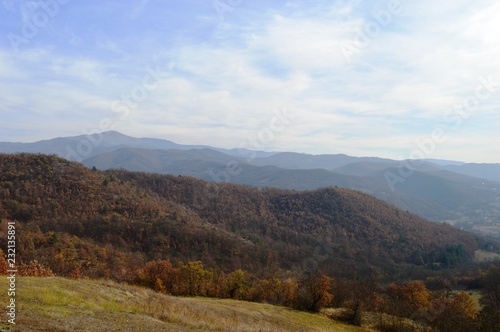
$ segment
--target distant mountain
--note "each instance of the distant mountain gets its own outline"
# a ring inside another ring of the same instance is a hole
[[[125,135],[115,131],[106,131],[108,132],[62,138],[58,138],[31,143],[20,143],[0,142],[0,152],[7,153],[17,153],[22,152],[35,153],[54,154],[72,161],[82,161],[86,159],[124,147],[150,149],[175,149],[180,150],[203,149],[210,149],[226,153],[230,155],[247,157],[248,156],[271,156],[273,152],[253,151],[245,149],[230,149],[216,148],[203,145],[186,145],[178,144],[168,140],[152,138],[136,138]]]
[[[329,186],[335,186],[359,190],[377,197],[406,210],[411,211],[431,220],[461,220],[465,218],[494,218],[497,214],[496,202],[500,199],[500,192],[496,191],[496,183],[441,170],[433,164],[423,163],[414,174],[397,185],[395,193],[391,191],[385,179],[385,172],[389,171],[397,174],[399,162],[387,160],[375,162],[366,161],[356,162],[339,167],[332,171],[320,168],[310,169],[293,169],[274,166],[260,166],[245,163],[245,159],[232,156],[210,149],[178,150],[153,150],[133,148],[122,148],[87,159],[82,162],[89,168],[96,167],[103,170],[121,168],[132,171],[140,171],[167,174],[192,176],[208,181],[237,183],[251,186],[300,190],[312,190]],[[294,154],[286,154],[280,153],[279,158],[286,156],[298,157]],[[353,158],[342,156],[343,160]],[[337,157],[333,155],[330,161]],[[262,160],[269,158],[256,158]]]
[[[464,174],[470,176],[487,179],[493,181],[500,183],[500,163],[492,164],[485,164],[469,163],[459,165],[448,165],[443,168],[456,173]]]
[[[273,187],[287,189],[306,190],[335,185],[365,190],[371,186],[372,179],[346,175],[333,172],[322,169],[286,169],[273,166],[257,166],[245,163],[245,159],[232,156],[210,149],[176,150],[155,150],[132,148],[122,148],[84,160],[83,164],[90,168],[95,167],[104,170],[120,168],[132,171],[138,171],[178,175],[188,175],[209,181],[221,181],[263,187]]]
[[[203,178],[202,174],[207,174],[212,169],[219,168],[232,161],[239,160],[238,158],[208,148],[187,150],[170,149],[168,150],[136,148],[125,147],[119,148],[108,153],[101,154],[84,160],[83,164],[90,168],[95,167],[102,170],[111,169],[122,169],[163,174],[188,175]]]
[[[424,159],[425,162],[427,162],[435,164],[441,166],[458,165],[462,165],[466,163],[459,161],[445,160],[437,159],[433,159],[427,158],[429,159]]]
[[[344,174],[349,174],[361,176],[373,176],[377,175],[381,172],[387,170],[396,168],[396,174],[398,174],[397,168],[405,161],[385,160],[382,161],[356,161],[339,167],[334,169],[337,172]],[[440,170],[441,168],[436,165],[426,162],[421,163],[412,165],[416,171],[425,172],[431,172]]]
[[[296,169],[319,169],[334,170],[339,173],[364,176],[370,175],[370,172],[377,171],[391,167],[398,167],[405,160],[399,161],[384,158],[370,157],[353,157],[342,154],[328,155],[314,155],[300,153],[284,152],[268,156],[256,158],[251,161],[251,164],[259,166],[276,166],[281,168]],[[464,163],[459,161],[455,161],[432,159],[426,159],[421,161],[412,163],[412,165],[417,165],[416,170],[425,172],[441,170],[445,170],[473,177],[481,178],[500,183],[500,164],[484,164]]]
[[[395,184],[395,189],[412,197],[416,197],[430,201],[446,208],[452,213],[462,209],[471,211],[471,210],[484,208],[489,205],[495,205],[500,198],[500,183],[488,180],[448,171],[428,163],[423,163],[415,169],[411,175],[403,178]],[[384,181],[387,172],[398,175],[399,173],[398,168],[399,162],[387,162],[378,163],[368,162],[363,162],[353,163],[336,169],[334,171],[345,174],[374,178]]]
[[[166,140],[147,138],[135,138],[111,131],[100,134],[61,138],[33,143],[0,143],[0,152],[38,152],[58,155],[68,159],[82,161],[88,168],[109,169],[121,169],[154,173],[192,176],[208,181],[236,183],[264,188],[269,187],[298,190],[312,190],[329,186],[335,186],[359,190],[377,197],[402,209],[407,210],[434,221],[447,221],[458,223],[460,227],[489,232],[500,237],[500,164],[469,164],[446,160],[427,159],[420,162],[409,162],[416,167],[410,176],[402,177],[392,188],[387,181],[386,174],[399,174],[400,168],[406,162],[374,157],[354,157],[341,154],[331,155],[315,155],[287,152],[276,153],[241,149],[223,149],[199,145],[182,145]]]
[[[147,138],[143,139],[130,137],[113,131],[90,135],[83,135],[72,137],[58,138],[31,143],[0,143],[0,152],[8,153],[25,152],[34,153],[55,154],[68,160],[81,161],[86,158],[109,152],[122,147],[138,147],[152,149],[170,149],[183,147],[170,141],[153,139]],[[186,149],[195,148],[200,148],[200,146],[185,146]]]
[[[271,156],[255,158],[255,159],[251,161],[251,164],[259,166],[276,166],[281,168],[296,169],[321,169],[332,170],[356,162],[394,162],[388,159],[372,157],[353,157],[342,154],[331,155],[327,154],[317,155],[313,155],[300,153],[282,152],[283,153],[278,153]]]
[[[438,205],[447,212],[447,218],[451,220],[458,220],[465,217],[472,218],[483,218],[489,215],[493,217],[498,215],[499,210],[497,204],[500,199],[500,192],[497,191],[498,184],[494,182],[443,171],[427,172],[417,171],[397,185],[397,190],[411,197],[420,198]],[[397,169],[388,169],[388,171],[392,171],[397,175]],[[384,175],[379,172],[379,178],[382,179]]]

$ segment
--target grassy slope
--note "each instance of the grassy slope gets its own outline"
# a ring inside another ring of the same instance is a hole
[[[178,298],[156,293],[148,289],[106,281],[86,280],[73,280],[55,277],[51,278],[38,278],[18,277],[16,286],[17,319],[15,328],[6,322],[4,310],[1,315],[0,330],[19,331],[72,331],[249,331],[364,331],[358,328],[335,322],[323,316],[300,312],[277,306],[239,301],[201,298]],[[8,302],[7,291],[0,291],[0,300],[2,307]],[[7,290],[7,279],[3,276],[0,280],[0,289]]]

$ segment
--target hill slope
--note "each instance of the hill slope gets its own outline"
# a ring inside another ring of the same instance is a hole
[[[237,149],[225,149],[199,145],[184,145],[161,139],[131,137],[112,131],[94,134],[60,138],[31,143],[0,143],[0,152],[32,152],[53,153],[70,160],[81,161],[90,168],[95,166],[101,169],[122,169],[178,175],[188,175],[210,181],[224,181],[255,186],[302,190],[331,186],[339,186],[366,192],[402,209],[410,211],[430,220],[456,222],[463,228],[480,230],[491,229],[487,234],[500,233],[500,193],[499,188],[500,164],[470,164],[441,160],[425,160],[421,163],[410,162],[410,166],[416,168],[409,177],[405,176],[392,187],[384,176],[389,172],[398,176],[401,167],[406,168],[409,162],[370,157],[353,157],[341,154],[331,155],[314,155],[286,152],[278,153]]]
[[[398,161],[383,161],[376,158],[365,158],[372,161],[355,162],[337,168],[333,171],[324,168],[363,158],[356,158],[344,156],[316,156],[282,153],[266,158],[256,158],[249,164],[245,159],[208,149],[180,150],[157,150],[133,148],[121,148],[107,153],[103,153],[82,161],[89,168],[96,167],[103,170],[121,168],[128,170],[178,175],[188,175],[209,181],[223,181],[260,187],[272,187],[299,190],[317,189],[328,186],[336,186],[358,190],[371,194],[404,210],[408,210],[431,220],[481,220],[498,221],[498,204],[500,204],[500,193],[497,189],[498,183],[442,170],[428,163],[424,163],[411,176],[396,184],[393,192],[385,179],[386,171],[398,175]],[[296,159],[302,156],[304,163],[296,166]],[[292,162],[287,167],[286,160],[290,154]],[[267,165],[258,166],[264,159],[269,161]],[[304,169],[308,166],[319,166],[314,169]],[[315,163],[317,157],[325,163]],[[271,161],[280,160],[273,166]]]
[[[447,225],[432,223],[360,192],[337,188],[327,188],[303,192],[257,188],[225,183],[217,184],[186,177],[117,171],[92,171],[79,164],[52,156],[38,155],[0,155],[0,215],[2,220],[17,220],[20,237],[18,247],[20,263],[37,259],[61,276],[77,272],[90,277],[111,277],[124,281],[146,261],[164,259],[188,261],[201,260],[206,266],[229,271],[242,268],[258,275],[271,275],[289,270],[295,273],[312,268],[303,263],[312,261],[316,270],[335,276],[376,276],[388,279],[405,278],[408,273],[428,273],[425,265],[437,263],[450,268],[471,260],[476,249],[496,249],[497,244]],[[0,235],[0,245],[5,245],[6,236]]]
[[[83,280],[72,280],[61,278],[18,278],[19,293],[17,300],[22,306],[19,310],[14,331],[32,332],[47,331],[65,332],[82,331],[215,331],[333,331],[363,331],[362,329],[336,322],[322,316],[270,305],[231,300],[191,298],[178,298],[160,294],[148,289],[105,281]],[[9,300],[6,292],[1,292],[0,301],[5,304]],[[7,278],[1,278],[0,287],[8,289]],[[11,325],[3,321],[0,328],[10,329]]]

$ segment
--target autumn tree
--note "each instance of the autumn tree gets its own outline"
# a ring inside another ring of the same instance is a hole
[[[478,318],[481,331],[489,332],[500,331],[500,265],[493,265],[482,275],[483,293],[480,301],[483,308],[480,313]]]
[[[161,292],[165,293],[172,294],[174,284],[174,280],[176,277],[178,271],[174,269],[172,265],[169,261],[163,260],[154,261],[148,262],[142,271],[140,271],[138,278],[138,282],[155,290]]]
[[[430,294],[422,281],[412,281],[402,284],[390,284],[386,292],[388,299],[389,311],[391,314],[403,317],[411,317],[412,315],[420,310],[427,308],[430,304]]]
[[[299,281],[299,285],[297,303],[297,307],[300,309],[315,312],[319,312],[323,308],[331,303],[333,296],[330,292],[331,288],[332,279],[325,275],[320,275],[316,276],[310,276]]]
[[[411,281],[406,283],[400,284],[393,283],[389,285],[386,291],[386,297],[384,305],[384,311],[392,316],[391,317],[388,322],[381,319],[381,325],[387,328],[389,327],[394,330],[401,331],[406,328],[406,324],[404,318],[418,319],[420,315],[426,311],[430,304],[430,294],[422,281]]]
[[[282,303],[283,292],[282,285],[282,281],[275,277],[276,278],[265,279],[257,281],[253,289],[253,298],[259,301],[264,301],[270,303]]]
[[[6,262],[5,255],[2,249],[0,249],[0,275],[5,275],[7,274],[7,270],[9,270],[7,260]]]
[[[234,271],[227,276],[226,286],[226,290],[230,298],[237,299],[243,299],[248,296],[248,292],[250,287],[250,285],[248,276],[243,270],[239,269]]]
[[[193,296],[206,295],[208,291],[209,284],[211,277],[210,271],[205,270],[201,261],[192,261],[194,262],[189,262],[180,266],[179,274],[179,278],[178,280],[181,294],[184,295]]]
[[[18,273],[20,276],[41,277],[49,277],[54,276],[53,272],[37,261],[35,260],[33,261],[32,261],[27,264],[23,264],[18,267]]]
[[[457,294],[452,294],[446,295],[435,300],[430,307],[429,312],[431,320],[430,325],[442,332],[467,332],[474,331],[476,327],[475,325],[477,313],[476,306],[471,297],[467,293],[463,291]]]
[[[296,307],[297,300],[298,288],[299,287],[298,283],[295,279],[287,278],[281,284],[282,304],[289,307]]]

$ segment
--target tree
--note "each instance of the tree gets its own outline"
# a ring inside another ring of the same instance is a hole
[[[478,318],[480,326],[480,330],[486,332],[494,332],[500,330],[500,265],[498,266],[492,265],[482,277],[483,289],[483,293],[480,302],[483,307]]]
[[[461,244],[457,245],[452,245],[447,248],[443,255],[443,257],[442,261],[445,265],[446,266],[453,266],[459,263],[465,258],[466,254],[465,247]]]
[[[249,289],[249,283],[248,278],[244,271],[239,269],[228,275],[226,287],[228,292],[229,297],[235,299],[244,299]]]
[[[254,290],[256,299],[260,301],[264,301],[270,303],[282,303],[282,281],[277,278],[272,278],[270,279],[266,279],[258,281],[256,286]]]
[[[388,305],[389,313],[401,317],[410,317],[420,310],[427,308],[430,304],[430,294],[422,281],[411,281],[403,284],[390,284],[386,292],[388,299]]]
[[[434,301],[429,311],[432,317],[431,326],[432,326],[442,332],[469,332],[475,330],[475,319],[477,315],[477,311],[473,300],[467,293],[463,291],[455,295],[446,295]]]
[[[2,249],[0,249],[0,275],[5,275],[7,274],[7,270],[9,270],[7,260],[6,262],[5,255]]]
[[[18,273],[20,276],[41,277],[49,277],[54,276],[53,272],[38,262],[39,261],[33,260],[35,261],[32,261],[27,264],[23,264],[18,267]]]
[[[184,285],[182,295],[195,296],[206,295],[208,286],[208,279],[207,281],[208,272],[205,270],[201,261],[196,261],[192,262],[189,262],[180,266],[180,273],[179,282],[182,282]]]
[[[411,281],[403,284],[394,284],[389,285],[386,291],[386,298],[384,307],[384,311],[392,316],[389,322],[381,320],[381,325],[399,331],[405,329],[405,323],[404,318],[420,319],[420,315],[425,313],[430,304],[430,294],[422,281]]]
[[[281,287],[282,299],[283,305],[290,307],[296,307],[298,288],[298,284],[296,280],[294,279],[288,278],[281,283]]]
[[[315,312],[319,312],[323,308],[331,303],[333,296],[329,291],[331,290],[332,279],[324,274],[319,276],[311,276],[301,280],[299,284],[298,299],[297,305],[299,309]]]
[[[177,273],[177,270],[173,268],[172,264],[168,261],[164,260],[159,260],[157,261],[152,261],[147,263],[143,270],[140,274],[139,278],[139,282],[157,291],[172,294],[174,284],[174,280]]]

